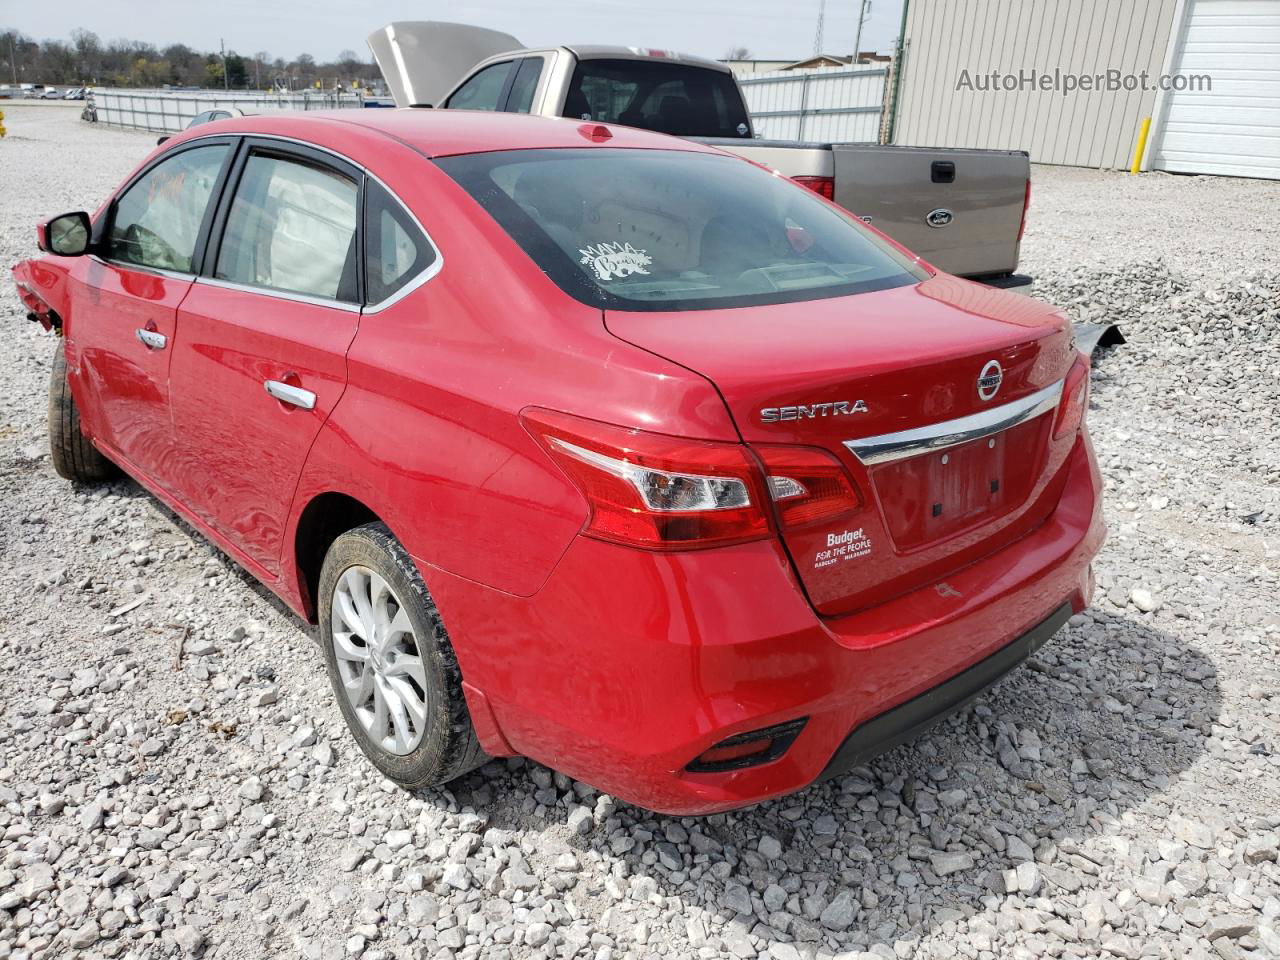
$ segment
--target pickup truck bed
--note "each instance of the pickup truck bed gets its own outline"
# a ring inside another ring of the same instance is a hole
[[[1016,286],[1031,280],[1015,274],[1030,181],[1029,156],[1025,151],[1009,151],[781,141],[691,137],[784,172],[816,188],[829,177],[831,199],[941,269],[1004,286]],[[951,213],[938,224],[930,223],[930,215],[942,209]]]

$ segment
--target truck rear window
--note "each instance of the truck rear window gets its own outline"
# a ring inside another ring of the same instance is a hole
[[[702,67],[661,60],[587,59],[577,63],[566,98],[563,116],[642,128],[679,136],[734,138],[750,137],[751,129],[743,100],[731,74]]]
[[[736,157],[685,151],[591,148],[509,151],[438,158],[437,164],[475,198],[554,282],[575,299],[606,309],[649,311],[688,310],[783,303],[834,297],[914,283],[927,277],[920,267],[851,217],[783,177]]]

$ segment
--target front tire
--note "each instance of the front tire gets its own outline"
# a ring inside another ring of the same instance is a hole
[[[477,740],[461,686],[461,675],[451,643],[432,599],[411,558],[383,523],[370,523],[339,535],[328,551],[321,572],[318,601],[322,644],[334,693],[347,724],[363,752],[385,776],[409,790],[448,783],[488,760]]]
[[[67,367],[63,340],[59,339],[56,345],[49,386],[48,421],[51,461],[56,473],[65,479],[85,483],[97,483],[115,476],[118,470],[92,443],[81,430],[80,416],[67,377]]]

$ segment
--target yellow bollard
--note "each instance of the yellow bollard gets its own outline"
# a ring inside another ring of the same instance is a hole
[[[1152,119],[1149,115],[1143,119],[1130,171],[1133,174],[1139,174],[1141,167]]]
[[[0,138],[4,137],[7,133],[6,129],[4,125],[4,118],[5,116],[3,111],[0,111]]]

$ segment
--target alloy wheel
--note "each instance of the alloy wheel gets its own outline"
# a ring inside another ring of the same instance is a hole
[[[429,706],[425,670],[417,635],[401,600],[383,577],[367,567],[356,565],[346,569],[335,584],[331,607],[331,636],[343,689],[361,725],[376,746],[391,754],[403,756],[413,752],[424,736]]]

